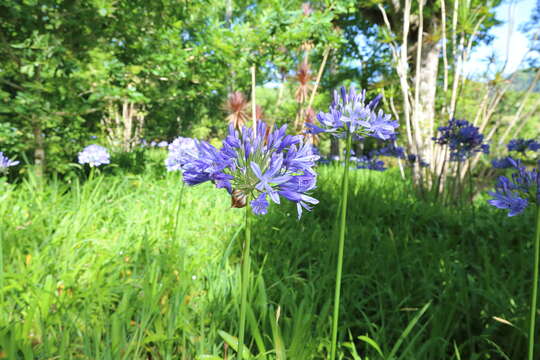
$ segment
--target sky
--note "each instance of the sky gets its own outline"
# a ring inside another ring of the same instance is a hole
[[[490,46],[484,45],[477,48],[471,55],[471,59],[466,65],[465,72],[472,75],[476,73],[485,71],[486,65],[486,60],[491,54],[495,53],[499,59],[503,60],[508,52],[508,62],[505,74],[510,74],[519,68],[520,63],[528,49],[528,39],[519,29],[522,24],[530,20],[531,14],[537,0],[506,0],[503,4],[498,7],[496,11],[496,18],[504,23],[490,30],[490,32],[495,38]]]

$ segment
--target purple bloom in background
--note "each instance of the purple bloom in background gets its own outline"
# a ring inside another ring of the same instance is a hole
[[[516,162],[515,161],[512,157],[508,156],[503,158],[497,159],[497,158],[492,160],[491,163],[493,167],[493,168],[500,169],[506,169],[511,168],[516,166]]]
[[[405,151],[403,147],[398,146],[395,144],[391,144],[378,150],[374,152],[374,156],[375,155],[400,158],[401,159],[405,158]]]
[[[507,147],[509,151],[515,151],[523,154],[528,150],[532,151],[536,151],[540,150],[540,143],[539,143],[533,139],[513,139],[508,143]]]
[[[366,94],[365,90],[357,94],[352,86],[348,93],[344,87],[342,87],[339,94],[334,90],[334,98],[328,113],[320,112],[317,116],[319,123],[318,125],[306,123],[310,133],[314,134],[323,133],[329,133],[336,137],[342,138],[351,133],[355,139],[362,139],[369,136],[382,140],[392,139],[398,126],[397,121],[392,121],[391,116],[384,113],[380,110],[376,113],[376,109],[382,97],[380,94],[370,102],[366,104]]]
[[[106,148],[96,144],[92,144],[84,148],[78,155],[78,160],[79,164],[88,164],[92,167],[97,167],[104,164],[109,164],[110,162],[109,154]]]
[[[505,176],[499,177],[495,186],[495,192],[487,192],[494,198],[488,201],[489,204],[500,209],[508,210],[508,216],[514,216],[523,212],[530,203],[540,204],[540,174],[538,169],[527,170],[519,160],[514,160],[510,158],[513,165],[517,172],[513,173],[510,179]]]
[[[221,150],[203,141],[195,141],[195,151],[188,150],[181,162],[185,184],[194,185],[209,181],[213,182],[218,188],[224,188],[232,195],[232,207],[244,207],[249,200],[253,213],[260,215],[266,214],[269,204],[267,197],[279,205],[281,197],[296,203],[299,218],[303,209],[310,210],[313,205],[319,202],[306,194],[315,188],[316,180],[316,175],[313,169],[319,156],[313,153],[313,147],[310,142],[303,142],[301,136],[286,135],[286,125],[274,131],[268,131],[265,122],[259,122],[256,130],[244,127],[241,132],[237,131],[231,125],[228,135],[223,141]]]
[[[176,171],[181,170],[183,165],[188,159],[197,155],[197,149],[196,144],[194,139],[182,137],[177,137],[172,143],[168,145],[168,155],[165,161],[165,164],[168,171]]]
[[[13,161],[11,160],[0,151],[0,174],[3,173],[7,172],[8,168],[14,166],[18,165],[21,162],[17,161]]]
[[[481,152],[487,154],[489,153],[489,145],[484,143],[483,144],[484,136],[479,132],[479,128],[474,126],[465,120],[461,120],[451,119],[447,126],[443,126],[438,128],[441,137],[434,137],[433,140],[440,145],[447,145],[450,149],[450,159],[454,161],[462,161],[466,160],[476,153]]]
[[[384,167],[384,161],[380,160],[375,157],[367,156],[362,156],[358,158],[357,163],[357,168],[360,169],[366,169],[376,171],[381,171],[381,172],[386,170],[388,169]]]
[[[157,146],[158,147],[162,148],[167,147],[169,146],[167,145],[169,145],[167,141],[162,141],[158,143]]]

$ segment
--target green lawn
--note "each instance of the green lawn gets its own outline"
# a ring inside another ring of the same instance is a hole
[[[179,174],[154,175],[149,172],[142,175],[97,175],[90,182],[65,184],[52,181],[42,186],[31,180],[14,186],[0,182],[0,226],[2,270],[0,277],[0,358],[18,359],[234,359],[234,337],[237,333],[240,291],[239,280],[243,209],[230,209],[230,199],[224,190],[216,190],[210,184],[184,189],[176,231],[175,220],[182,189]],[[512,219],[478,201],[474,220],[469,209],[448,209],[418,201],[396,171],[381,173],[353,172],[345,256],[341,317],[341,352],[344,359],[504,359],[503,351],[512,359],[524,359],[532,264],[533,214]],[[251,295],[247,331],[250,352],[258,359],[324,359],[330,345],[331,309],[333,299],[336,239],[335,226],[338,199],[339,167],[322,167],[316,196],[322,202],[298,221],[293,204],[272,205],[269,215],[256,218],[253,231]],[[358,336],[367,336],[380,347],[383,358],[374,347]]]

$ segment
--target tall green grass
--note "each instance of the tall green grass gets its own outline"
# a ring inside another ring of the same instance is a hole
[[[149,172],[139,175],[97,176],[88,182],[66,184],[54,181],[42,184],[31,178],[19,185],[0,184],[0,359],[235,359],[240,305],[240,260],[244,211],[230,208],[230,197],[208,184],[184,190],[176,232],[175,223],[180,185],[179,174],[160,176]],[[338,359],[519,359],[526,357],[528,306],[530,289],[533,213],[511,220],[477,201],[473,223],[469,209],[449,209],[417,200],[395,172],[375,173],[351,172],[348,216],[341,299]],[[297,222],[294,205],[272,206],[267,217],[253,217],[252,261],[245,344],[254,359],[325,359],[330,349],[337,230],[335,218],[339,207],[339,167],[322,167],[316,197],[322,202]]]

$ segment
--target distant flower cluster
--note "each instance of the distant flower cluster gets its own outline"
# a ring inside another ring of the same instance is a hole
[[[484,137],[479,131],[478,127],[474,126],[465,120],[461,120],[451,119],[447,126],[438,127],[441,136],[432,138],[437,144],[450,146],[450,159],[454,161],[463,161],[469,158],[476,153],[481,152],[488,154],[490,145],[483,143]]]
[[[7,172],[8,168],[14,166],[18,165],[21,162],[17,161],[13,161],[11,160],[0,151],[0,174],[3,173]]]
[[[539,143],[533,139],[513,139],[508,143],[507,147],[509,151],[513,151],[518,152],[523,154],[528,150],[532,151],[536,151],[540,150],[540,143]]]
[[[196,152],[189,152],[182,166],[184,181],[189,185],[194,185],[210,181],[214,183],[217,188],[224,188],[231,194],[233,207],[244,207],[249,200],[254,214],[265,215],[269,205],[268,198],[278,205],[281,197],[296,203],[299,218],[303,208],[311,211],[311,206],[319,201],[306,194],[316,186],[316,174],[313,169],[315,162],[320,156],[313,154],[312,145],[308,142],[304,143],[301,136],[286,135],[286,125],[274,131],[268,131],[265,122],[259,122],[256,130],[244,127],[240,132],[230,125],[228,136],[224,139],[221,150],[204,141],[195,141]]]
[[[366,104],[366,94],[365,90],[357,94],[352,86],[348,93],[343,86],[339,93],[335,91],[333,100],[328,113],[320,112],[317,116],[319,124],[306,123],[309,132],[313,134],[328,133],[336,137],[342,138],[349,134],[358,140],[370,136],[382,140],[387,140],[395,137],[395,130],[398,126],[398,121],[391,121],[391,116],[384,113],[380,109],[377,113],[375,110],[383,96],[378,96]]]
[[[527,208],[530,203],[540,204],[540,174],[538,169],[527,170],[524,166],[522,166],[519,160],[515,160],[509,157],[508,160],[517,171],[513,173],[510,179],[505,176],[500,176],[497,181],[494,192],[487,192],[494,198],[487,202],[496,208],[503,209],[508,211],[508,216],[514,216],[520,214]]]
[[[101,165],[108,164],[110,163],[110,157],[107,149],[101,146],[96,144],[92,144],[84,148],[78,155],[78,160],[79,164],[89,164],[90,167],[97,167]]]
[[[182,169],[182,165],[190,158],[197,156],[197,148],[195,140],[191,138],[179,137],[168,146],[168,155],[165,161],[165,164],[168,171],[178,171]]]
[[[375,154],[381,156],[393,157],[401,159],[405,159],[405,151],[403,147],[398,146],[395,144],[390,144],[388,145],[375,151]]]
[[[515,166],[515,161],[512,157],[508,156],[506,157],[500,158],[496,158],[491,161],[493,168],[500,169],[506,169],[511,168]]]
[[[382,171],[380,172],[387,170],[384,165],[385,165],[384,161],[377,159],[379,158],[364,155],[357,158],[356,162],[357,164],[357,168],[360,169],[364,169],[376,171]]]

